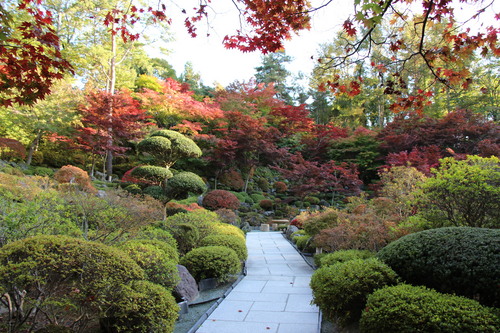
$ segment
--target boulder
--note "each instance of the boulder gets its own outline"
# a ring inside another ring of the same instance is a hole
[[[286,237],[289,238],[291,237],[292,233],[297,231],[299,230],[298,227],[297,227],[293,225],[289,225],[287,228],[286,233]]]
[[[194,278],[189,272],[186,267],[181,265],[177,265],[178,270],[180,278],[180,281],[174,289],[173,293],[176,298],[180,300],[185,300],[191,302],[197,298],[199,294],[198,290],[198,286]]]

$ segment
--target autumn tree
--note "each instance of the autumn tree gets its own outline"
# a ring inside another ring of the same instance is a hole
[[[79,135],[76,141],[80,148],[94,155],[102,156],[104,159],[109,152],[123,154],[128,148],[124,145],[127,141],[139,138],[143,135],[144,126],[147,125],[147,121],[148,117],[143,110],[139,108],[139,103],[131,97],[129,93],[125,91],[115,94],[99,91],[89,92],[86,98],[86,105],[79,108],[82,115],[82,127],[78,129]],[[114,112],[114,116],[110,118],[108,112],[112,105]]]
[[[289,158],[283,167],[275,167],[283,176],[286,179],[290,182],[289,191],[301,198],[314,193],[326,193],[330,194],[331,201],[334,202],[342,196],[347,196],[359,194],[362,183],[359,179],[357,171],[355,167],[344,164],[338,164],[334,161],[330,161],[326,163],[311,162],[304,159],[299,152]]]

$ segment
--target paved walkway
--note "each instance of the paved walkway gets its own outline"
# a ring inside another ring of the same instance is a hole
[[[249,232],[247,236],[247,244],[249,255],[247,261],[247,275],[242,280],[207,319],[197,331],[197,333],[290,333],[317,333],[319,326],[319,311],[317,307],[310,305],[312,294],[309,283],[313,271],[301,256],[279,232]]]

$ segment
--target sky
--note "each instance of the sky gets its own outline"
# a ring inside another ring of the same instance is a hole
[[[249,53],[224,48],[222,41],[225,35],[233,34],[239,26],[238,14],[230,0],[218,0],[213,2],[215,10],[211,12],[213,18],[210,22],[212,26],[209,37],[206,37],[206,27],[200,25],[199,36],[195,38],[190,37],[187,33],[182,20],[173,20],[171,27],[175,40],[164,45],[171,51],[168,55],[163,56],[174,68],[178,75],[182,73],[186,62],[191,62],[195,71],[199,72],[205,85],[211,86],[216,83],[226,86],[236,80],[247,81],[255,74],[255,68],[261,64],[261,53],[257,51]],[[304,31],[290,40],[285,42],[285,51],[294,60],[286,66],[289,71],[295,74],[302,72],[307,75],[312,71],[315,61],[311,57],[316,58],[320,43],[331,41],[352,8],[352,0],[336,1],[342,4],[341,8],[333,4],[323,11],[313,14],[311,31]],[[321,4],[324,0],[314,0],[312,4]]]
[[[226,86],[236,80],[247,81],[255,74],[255,68],[261,64],[261,52],[244,53],[237,50],[228,50],[221,44],[225,35],[233,34],[239,26],[238,14],[231,0],[214,0],[211,6],[209,26],[210,37],[206,37],[207,27],[200,24],[197,39],[189,36],[183,24],[182,16],[174,17],[171,27],[175,40],[164,45],[170,52],[166,55],[161,57],[169,61],[179,75],[183,72],[186,62],[191,62],[195,71],[200,73],[203,83],[209,86],[213,86],[217,83]],[[287,69],[294,74],[301,72],[307,75],[311,73],[316,60],[320,44],[332,41],[337,31],[341,30],[341,25],[353,11],[353,0],[334,0],[329,6],[312,14],[311,29],[302,31],[299,36],[295,36],[289,41],[285,42],[285,52],[294,59],[291,63],[287,65]],[[313,6],[319,6],[329,0],[311,0]],[[494,10],[490,10],[490,14],[500,10],[500,2],[494,2]],[[182,0],[188,9],[191,0]],[[173,12],[179,12],[183,8],[176,7]],[[456,3],[457,8],[463,5]]]

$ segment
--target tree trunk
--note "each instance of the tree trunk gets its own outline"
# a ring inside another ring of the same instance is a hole
[[[110,148],[113,144],[113,105],[111,102],[108,117],[109,117],[108,138],[108,149],[106,152],[106,159],[105,163],[106,171],[106,177],[108,181],[111,181],[113,172],[112,168],[113,166],[113,153]],[[115,92],[116,76],[116,35],[112,32],[111,37],[112,56],[110,60],[109,81],[107,85],[108,91],[113,96]],[[112,24],[111,30],[114,31],[114,22]]]
[[[37,148],[43,133],[43,131],[41,130],[39,130],[36,137],[30,145],[27,157],[26,162],[27,165],[31,165],[34,152]]]

